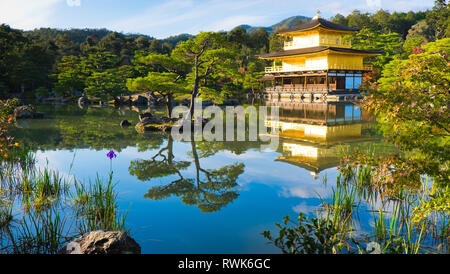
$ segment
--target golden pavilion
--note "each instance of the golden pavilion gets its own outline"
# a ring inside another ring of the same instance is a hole
[[[352,49],[350,42],[345,40],[344,36],[360,30],[336,24],[321,18],[318,14],[310,21],[293,28],[281,30],[277,34],[288,38],[284,45],[284,50],[257,56],[263,59],[273,60],[273,66],[265,68],[265,76],[260,80],[272,82],[271,86],[265,88],[265,99],[299,102],[309,102],[334,98],[338,100],[344,98],[358,96],[363,74],[372,70],[371,66],[364,64],[364,58],[379,55],[381,52]]]

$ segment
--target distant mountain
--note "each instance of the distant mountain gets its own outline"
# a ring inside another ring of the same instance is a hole
[[[73,41],[77,43],[81,43],[85,41],[87,37],[95,33],[100,39],[113,31],[104,28],[98,29],[87,29],[89,28],[81,29],[68,29],[46,28],[39,28],[41,29],[36,29],[28,31],[24,31],[24,33],[27,37],[34,38],[40,38],[46,40],[54,39],[59,35],[67,34],[69,38]]]
[[[32,38],[38,38],[46,40],[55,39],[58,35],[62,35],[67,34],[69,38],[76,43],[81,43],[85,41],[87,37],[93,34],[97,35],[99,39],[101,39],[114,31],[109,30],[105,28],[97,29],[89,29],[91,28],[79,29],[74,28],[72,29],[44,28],[39,28],[41,29],[36,29],[28,31],[24,31],[25,36]],[[133,37],[135,39],[140,36],[144,36],[150,39],[155,39],[147,35],[131,33],[122,34],[125,36]]]
[[[299,20],[306,21],[308,21],[312,19],[310,17],[302,16],[292,16],[277,23],[271,26],[267,27],[263,27],[266,31],[270,33],[274,32],[276,28],[284,26],[291,27]],[[240,25],[236,27],[241,27],[247,30],[248,33],[250,33],[261,27],[257,27],[243,24],[245,25]]]
[[[56,38],[59,35],[67,34],[71,40],[77,43],[81,43],[85,41],[88,36],[95,34],[101,39],[105,36],[113,32],[113,31],[104,28],[94,29],[84,28],[86,29],[68,29],[46,28],[41,28],[28,31],[23,31],[25,35],[31,38],[38,38],[47,40]],[[267,27],[263,27],[266,31],[270,33],[274,32],[276,28],[284,26],[291,27],[299,20],[307,21],[312,19],[304,16],[292,16],[277,23],[271,26]],[[194,37],[194,35],[188,34],[181,34],[177,35],[171,36],[164,39],[159,39],[163,42],[167,42],[175,46],[179,42],[188,40],[189,38]],[[250,33],[261,27],[257,27],[243,24],[243,25],[237,26],[245,29],[249,33]],[[150,39],[154,39],[153,37],[146,35],[130,33],[122,34],[126,36],[130,36],[136,38],[140,36],[144,36]]]
[[[162,42],[166,42],[171,44],[174,46],[175,46],[180,42],[186,41],[190,39],[188,38],[194,37],[193,35],[184,33],[185,34],[181,34],[168,37],[164,39],[161,39]]]

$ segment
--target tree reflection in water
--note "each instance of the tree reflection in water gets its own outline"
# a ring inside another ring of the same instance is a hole
[[[149,160],[135,160],[130,163],[129,170],[130,174],[137,177],[140,181],[147,181],[156,178],[165,177],[171,175],[175,175],[179,178],[165,185],[151,187],[143,197],[155,200],[159,200],[167,198],[173,195],[179,197],[184,204],[197,206],[203,212],[216,212],[220,210],[239,196],[237,189],[237,179],[244,171],[245,166],[242,162],[224,166],[218,169],[205,169],[201,167],[200,158],[195,141],[191,137],[191,151],[193,160],[195,167],[195,178],[189,178],[183,175],[182,171],[187,169],[192,163],[188,161],[178,161],[174,160],[172,136],[168,136],[167,146],[162,148]],[[209,157],[214,154],[210,152],[205,154]],[[204,153],[199,154],[204,156]]]

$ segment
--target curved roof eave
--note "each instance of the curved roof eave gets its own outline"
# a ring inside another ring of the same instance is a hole
[[[349,53],[368,55],[378,55],[382,53],[381,51],[358,50],[357,49],[345,48],[332,47],[324,46],[317,46],[319,47],[315,47],[296,49],[283,51],[270,53],[261,55],[256,55],[257,57],[262,58],[266,58],[271,59],[269,58],[285,57],[299,55],[310,54],[322,52],[328,50],[336,52]]]
[[[326,29],[339,31],[350,32],[355,32],[360,30],[360,29],[348,27],[347,26],[339,25],[329,21],[322,18],[317,18],[312,20],[295,27],[277,31],[278,34],[282,34],[286,33],[295,32],[305,31],[314,29],[318,27],[322,27]]]

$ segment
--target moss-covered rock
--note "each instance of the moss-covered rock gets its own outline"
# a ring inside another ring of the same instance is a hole
[[[170,131],[173,125],[174,125],[176,121],[177,120],[166,117],[146,117],[140,121],[135,127],[136,129],[139,133],[155,131],[159,131],[166,132]]]

